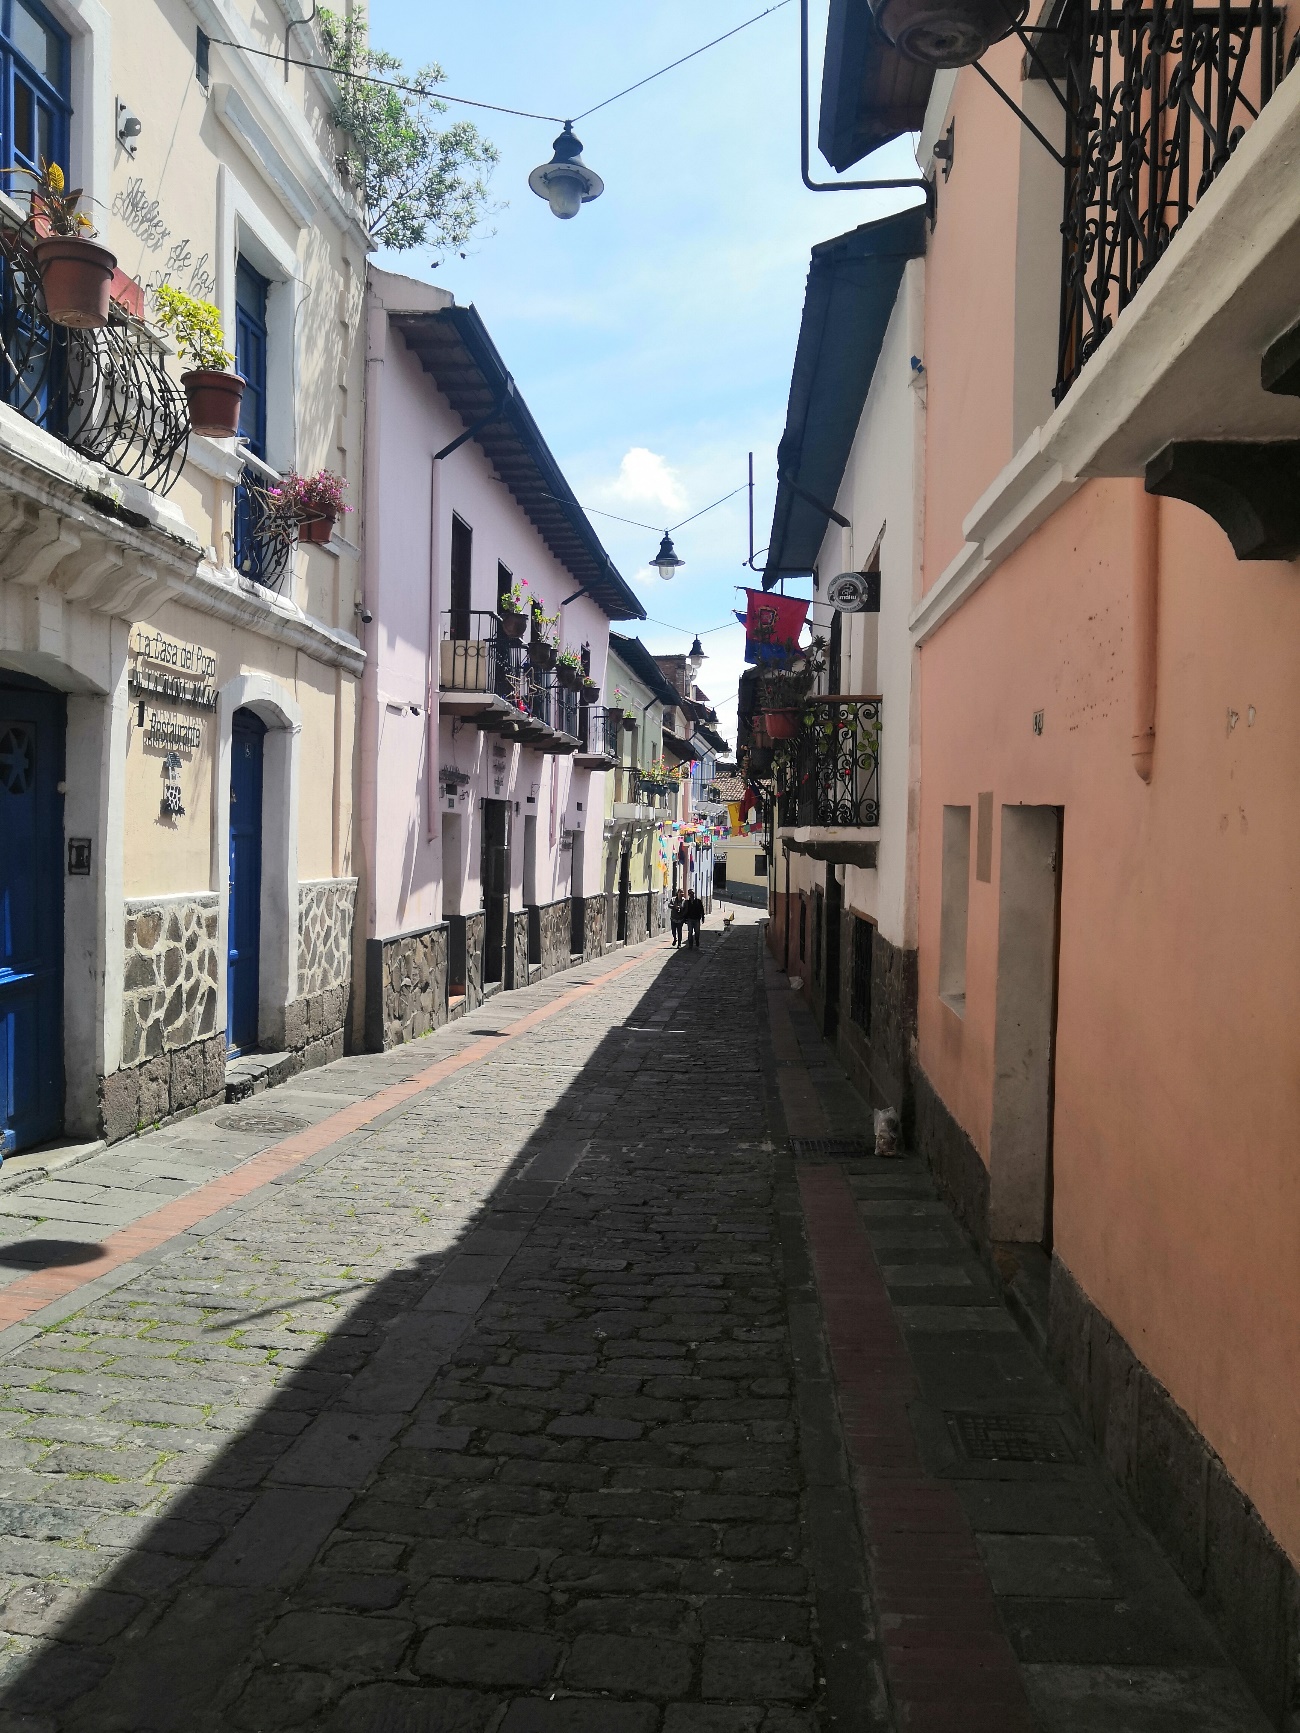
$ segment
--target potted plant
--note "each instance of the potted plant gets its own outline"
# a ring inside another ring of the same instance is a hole
[[[526,633],[531,615],[531,599],[526,595],[527,579],[520,579],[498,598],[498,612],[502,634],[514,642],[522,641]]]
[[[295,521],[300,541],[314,545],[326,545],[331,538],[338,516],[353,509],[342,501],[347,480],[333,472],[323,469],[312,476],[304,477],[291,470],[277,486],[269,491],[276,508]]]
[[[192,365],[180,375],[189,410],[192,432],[214,438],[229,439],[238,435],[241,405],[246,381],[232,370],[233,358],[225,348],[219,309],[165,283],[153,290],[157,323],[175,339],[182,360]]]
[[[634,714],[631,710],[625,710],[622,717],[622,727],[627,732],[632,732],[636,726],[636,718]]]
[[[595,704],[599,696],[600,689],[598,684],[588,676],[583,675],[579,691],[579,700],[581,705],[589,707]]]
[[[48,316],[55,323],[82,329],[100,328],[108,324],[112,282],[117,263],[115,255],[93,241],[95,231],[89,218],[77,209],[82,195],[80,189],[68,190],[62,168],[56,163],[48,163],[41,157],[38,172],[19,165],[12,171],[27,174],[33,182],[28,223],[34,235],[33,250],[37,259]]]
[[[584,681],[584,673],[579,652],[567,648],[558,652],[556,667],[556,676],[559,683],[569,690],[581,691]],[[583,700],[589,702],[593,700]]]
[[[532,666],[539,671],[546,672],[556,667],[558,654],[555,642],[548,634],[547,628],[553,628],[558,620],[558,615],[548,616],[544,613],[540,602],[534,597],[531,608],[531,633],[529,643],[529,659]]]

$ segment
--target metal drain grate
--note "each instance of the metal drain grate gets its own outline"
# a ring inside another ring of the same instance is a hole
[[[946,1416],[955,1442],[969,1460],[980,1462],[1005,1462],[1039,1464],[1071,1464],[1075,1457],[1059,1421],[1052,1415],[995,1415],[951,1413]]]
[[[792,1154],[797,1158],[823,1158],[836,1159],[868,1156],[873,1153],[872,1147],[863,1138],[790,1138]]]
[[[254,1110],[245,1112],[229,1112],[218,1117],[215,1122],[221,1128],[258,1135],[289,1135],[305,1129],[310,1122],[306,1119],[290,1113],[272,1110]]]

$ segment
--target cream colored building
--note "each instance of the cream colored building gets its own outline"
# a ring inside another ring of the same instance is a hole
[[[338,176],[332,80],[282,60],[290,16],[272,2],[15,0],[0,55],[18,90],[4,162],[45,154],[63,163],[120,266],[109,328],[50,338],[30,250],[17,228],[26,200],[3,203],[5,329],[39,333],[0,373],[0,881],[10,918],[9,953],[0,954],[0,1036],[12,1084],[0,1084],[0,1127],[11,1150],[60,1136],[116,1138],[224,1095],[230,1055],[232,1094],[343,1050],[355,882],[351,849],[356,695],[362,664],[356,516],[342,517],[328,546],[308,546],[259,534],[258,494],[282,471],[340,471],[360,504],[364,354],[358,341],[367,241],[356,196]],[[240,441],[189,436],[178,359],[149,323],[151,289],[163,281],[217,304],[248,383]],[[322,57],[312,24],[292,31],[294,58]]]

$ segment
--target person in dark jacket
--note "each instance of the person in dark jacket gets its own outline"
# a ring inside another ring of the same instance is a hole
[[[673,947],[680,948],[682,939],[683,916],[682,912],[685,899],[682,892],[679,890],[674,893],[669,912],[670,928]]]
[[[688,931],[688,945],[699,949],[700,941],[700,930],[705,917],[704,905],[696,892],[692,891],[682,908],[682,916]]]

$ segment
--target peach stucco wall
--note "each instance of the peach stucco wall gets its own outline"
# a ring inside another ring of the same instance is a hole
[[[1239,565],[1213,522],[1179,502],[1163,501],[1156,753],[1150,787],[1135,774],[1131,753],[1130,527],[1140,482],[1092,482],[1007,561],[922,649],[920,1064],[987,1162],[990,1142],[1001,806],[1022,801],[1064,807],[1054,1155],[1056,1253],[1216,1449],[1293,1559],[1300,1560],[1300,1497],[1293,1444],[1300,1426],[1300,1163],[1300,925],[1296,913],[1300,804],[1292,795],[1300,752],[1300,582],[1285,564]],[[937,998],[942,806],[971,805],[988,789],[995,797],[992,883],[971,879],[965,1020]]]
[[[951,178],[937,181],[936,223],[926,251],[925,345],[927,428],[924,583],[927,589],[963,546],[962,519],[1012,455],[1014,358],[1012,309],[1014,304],[1016,215],[1013,193],[1018,179],[1021,144],[1018,123],[980,79],[965,75],[958,82],[951,110],[956,148]],[[1020,51],[1014,41],[1000,44],[986,56],[985,65],[1006,88],[1017,88]]]

